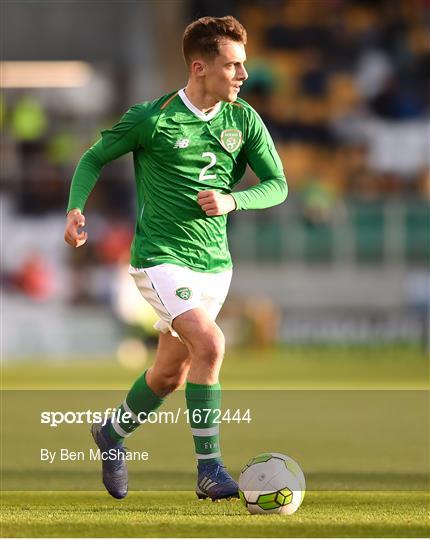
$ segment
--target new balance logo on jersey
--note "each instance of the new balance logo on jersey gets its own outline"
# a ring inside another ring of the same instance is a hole
[[[174,147],[175,148],[187,148],[189,144],[189,139],[185,138],[183,139],[178,139],[175,144]]]

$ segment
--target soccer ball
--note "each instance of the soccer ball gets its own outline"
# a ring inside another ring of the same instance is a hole
[[[257,456],[250,461],[241,472],[239,479],[239,494],[241,500],[251,514],[262,514],[275,513],[291,515],[298,509],[304,498],[306,488],[304,475],[298,464],[288,456],[278,453],[265,453]]]

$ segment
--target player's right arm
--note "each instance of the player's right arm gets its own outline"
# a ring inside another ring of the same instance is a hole
[[[67,214],[66,222],[66,226],[64,236],[66,242],[73,247],[79,247],[83,245],[86,241],[88,237],[88,233],[84,231],[79,231],[79,229],[85,226],[85,217],[78,208],[70,210]]]
[[[144,143],[141,139],[141,125],[145,117],[145,105],[136,105],[127,111],[118,124],[111,129],[102,132],[102,137],[88,150],[82,156],[77,166],[72,179],[67,210],[66,228],[64,237],[66,242],[74,247],[79,247],[87,241],[87,233],[78,230],[85,225],[85,218],[83,212],[88,198],[99,178],[102,168],[109,162],[114,160],[127,153],[135,150]]]

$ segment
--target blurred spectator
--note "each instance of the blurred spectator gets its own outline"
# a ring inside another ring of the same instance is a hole
[[[402,120],[415,119],[421,117],[425,112],[424,104],[417,92],[409,83],[401,83],[399,79],[395,77],[391,77],[386,82],[382,88],[381,92],[376,95],[370,102],[370,110],[377,116],[389,120]]]
[[[314,227],[329,225],[332,221],[334,217],[336,198],[333,187],[328,182],[324,182],[317,178],[309,178],[302,188],[301,195],[301,203],[303,219],[307,225]]]
[[[377,50],[370,50],[363,53],[359,59],[356,71],[356,81],[359,89],[363,97],[370,100],[380,93],[386,82],[393,74],[393,68],[390,62],[388,55],[381,51]]]
[[[95,252],[100,263],[107,265],[112,265],[129,258],[130,245],[133,238],[133,229],[126,223],[114,217],[105,223],[98,235],[98,239],[95,246]]]
[[[310,49],[303,54],[304,68],[301,77],[300,91],[304,94],[313,97],[324,97],[326,92],[326,87],[328,74],[323,65],[323,61],[321,53],[316,49]]]
[[[28,95],[23,95],[17,102],[11,113],[11,133],[20,143],[39,141],[46,132],[48,123],[46,115],[39,101],[32,96]]]
[[[5,281],[8,288],[22,293],[32,300],[38,302],[43,302],[52,298],[56,290],[56,282],[54,270],[48,262],[41,256],[36,253],[27,256],[21,266],[16,270],[12,272],[6,277]]]
[[[380,199],[382,190],[376,174],[369,167],[367,163],[367,157],[368,151],[366,145],[354,145],[352,146],[345,146],[341,151],[341,157],[344,161],[347,172],[346,180],[348,192],[353,200],[367,202],[378,200]]]

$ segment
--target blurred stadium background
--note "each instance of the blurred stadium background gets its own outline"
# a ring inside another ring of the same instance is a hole
[[[229,239],[236,270],[229,299],[219,320],[231,344],[261,347],[275,343],[428,343],[430,227],[430,152],[429,143],[430,75],[429,4],[426,0],[396,1],[321,0],[199,1],[1,1],[3,23],[1,120],[2,306],[2,359],[104,357],[118,350],[121,358],[132,358],[135,350],[127,348],[139,332],[150,343],[152,319],[126,275],[128,250],[133,231],[134,199],[132,160],[129,156],[106,167],[86,209],[89,243],[74,251],[62,241],[69,183],[79,157],[105,127],[112,125],[129,106],[183,86],[187,79],[180,48],[182,30],[189,21],[200,16],[235,14],[248,30],[248,80],[241,95],[257,109],[271,131],[284,164],[290,190],[286,204],[263,212],[244,212],[230,216]],[[256,181],[250,171],[241,187]]]

